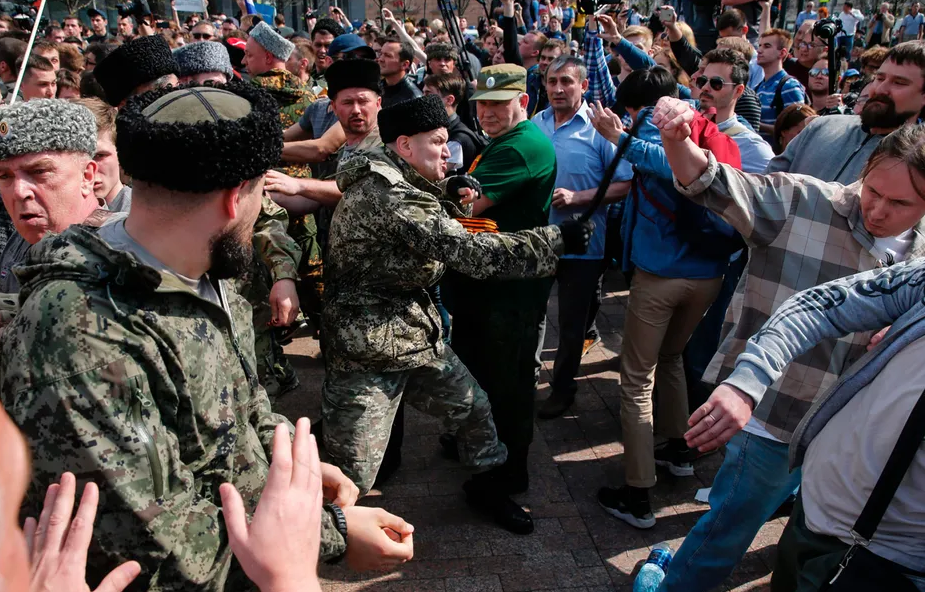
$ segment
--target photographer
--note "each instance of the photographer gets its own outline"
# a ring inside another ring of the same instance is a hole
[[[855,9],[852,2],[846,1],[842,7],[842,11],[834,18],[840,21],[842,25],[842,31],[837,37],[837,43],[838,53],[847,60],[850,56],[854,45],[856,31],[859,24],[864,21],[864,16],[859,10]]]
[[[892,32],[895,21],[895,17],[889,11],[889,2],[883,2],[880,6],[879,10],[870,20],[868,24],[868,34],[866,39],[867,49],[881,45],[889,47],[892,36]]]

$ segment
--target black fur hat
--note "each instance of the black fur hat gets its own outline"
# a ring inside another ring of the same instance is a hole
[[[427,95],[400,102],[387,108],[380,110],[378,116],[378,126],[381,139],[385,145],[395,141],[400,136],[410,136],[444,127],[449,127],[449,119],[442,101],[438,95]]]
[[[93,71],[96,79],[105,91],[108,103],[113,106],[118,106],[138,87],[169,74],[178,75],[179,69],[166,40],[160,34],[151,36],[138,37],[121,45],[100,61]]]
[[[270,95],[255,85],[241,82],[204,87],[192,85],[151,91],[129,99],[117,116],[116,146],[121,166],[132,178],[175,191],[201,193],[230,188],[258,177],[280,162],[282,151],[282,131],[277,103]]]
[[[325,79],[328,85],[328,96],[333,100],[338,92],[350,88],[357,88],[368,89],[379,94],[381,73],[379,64],[373,60],[363,59],[350,59],[334,62],[325,72]]]

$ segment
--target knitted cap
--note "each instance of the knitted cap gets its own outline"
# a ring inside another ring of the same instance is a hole
[[[380,137],[384,145],[395,141],[400,136],[411,136],[441,128],[446,128],[449,124],[449,119],[442,100],[438,95],[426,95],[395,104],[379,111],[378,122]]]
[[[263,47],[267,51],[281,61],[286,61],[290,56],[294,48],[294,44],[283,37],[275,31],[265,22],[261,22],[249,31],[249,35]]]
[[[325,79],[328,85],[328,96],[333,100],[339,91],[351,88],[359,88],[371,90],[379,95],[380,91],[380,80],[381,76],[379,64],[372,60],[358,59],[335,61],[325,72]]]
[[[176,191],[195,193],[204,193],[233,187],[258,177],[280,162],[282,151],[282,129],[276,99],[255,85],[241,82],[231,82],[224,85],[155,90],[131,98],[119,112],[117,119],[116,145],[121,165],[127,174],[134,179]]]
[[[166,40],[160,34],[136,38],[121,45],[98,63],[94,70],[94,75],[106,93],[107,100],[111,106],[118,106],[138,87],[169,74],[177,75],[179,70]]]
[[[35,99],[30,101],[18,102],[11,106],[0,107],[0,160],[5,160],[24,155],[45,152],[75,152],[84,153],[92,157],[96,153],[97,135],[95,118],[86,107],[65,101],[53,99]]]
[[[173,50],[173,56],[177,63],[179,71],[179,76],[190,76],[198,74],[213,72],[221,72],[230,80],[234,75],[228,51],[221,43],[209,41],[203,41],[186,45]]]

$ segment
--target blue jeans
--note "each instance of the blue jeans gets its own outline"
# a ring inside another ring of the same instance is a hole
[[[666,577],[659,588],[659,592],[680,591],[688,592],[707,591],[719,586],[731,573],[744,556],[759,530],[799,484],[801,473],[799,469],[788,473],[788,445],[740,431],[727,445],[725,459],[714,480],[709,499],[710,510],[699,519],[672,560]]]

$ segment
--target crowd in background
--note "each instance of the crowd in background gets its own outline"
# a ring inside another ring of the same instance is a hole
[[[581,358],[601,341],[595,322],[605,274],[620,274],[630,289],[620,359],[620,415],[625,483],[601,486],[596,499],[607,513],[638,530],[657,527],[658,467],[686,478],[703,455],[726,450],[704,513],[677,550],[655,558],[660,574],[637,590],[706,590],[723,584],[768,518],[790,513],[771,584],[774,592],[822,590],[838,569],[852,569],[835,590],[925,590],[921,448],[922,320],[925,189],[925,18],[917,2],[901,9],[885,2],[865,13],[851,3],[803,4],[792,24],[770,1],[676,2],[657,7],[648,15],[626,2],[593,6],[561,0],[493,0],[479,20],[400,19],[387,8],[375,19],[351,22],[340,8],[306,14],[298,32],[280,15],[268,24],[242,0],[239,14],[156,15],[141,7],[113,22],[96,8],[45,25],[29,56],[22,20],[0,15],[0,91],[7,106],[0,108],[0,291],[12,300],[0,363],[4,406],[34,452],[27,512],[42,514],[26,526],[32,562],[81,563],[81,553],[52,556],[51,546],[63,543],[78,480],[99,480],[86,489],[71,536],[86,548],[98,494],[106,512],[127,505],[140,520],[102,520],[88,566],[97,584],[111,568],[117,590],[139,575],[153,589],[221,589],[245,575],[266,591],[317,585],[314,558],[346,560],[355,569],[391,569],[413,557],[413,527],[397,516],[354,503],[401,468],[405,401],[445,421],[441,452],[478,471],[464,487],[468,504],[511,533],[531,534],[533,518],[509,497],[528,490],[534,423],[574,412]],[[272,404],[301,384],[282,347],[304,335],[319,339],[326,365],[321,419],[311,429],[330,464],[320,462],[306,421],[300,421],[291,448]],[[152,229],[157,194],[184,220],[164,235],[177,240],[212,222],[205,267],[183,272],[148,252],[133,233]],[[255,218],[231,230],[178,204],[177,196],[227,194],[231,177]],[[121,296],[124,276],[142,286],[152,272],[200,298],[166,315],[155,302]],[[549,398],[535,402],[549,295],[557,284],[559,333]],[[244,262],[229,301],[217,270],[240,254],[244,226],[256,256]],[[221,393],[221,409],[169,399],[201,379]],[[212,306],[226,311],[231,330],[184,324]],[[137,371],[114,359],[92,364],[81,357],[101,350],[144,360]],[[226,414],[248,418],[254,428],[229,443]],[[222,140],[225,120],[253,126],[231,148]],[[160,126],[216,125],[190,141]],[[41,330],[60,337],[61,356],[32,341]],[[99,434],[125,425],[124,447],[103,445]],[[62,591],[72,580],[37,570],[35,580]],[[17,507],[28,465],[22,455],[11,487]],[[74,282],[85,297],[53,296],[54,281]],[[54,328],[55,299],[67,301],[68,330]],[[185,343],[232,343],[185,359]],[[0,422],[5,448],[22,447],[15,429]],[[67,169],[53,155],[80,153],[83,168]],[[96,400],[98,409],[68,403],[75,396]],[[66,242],[88,250],[72,261]],[[214,171],[184,169],[183,158]],[[131,264],[109,252],[131,252]]]

